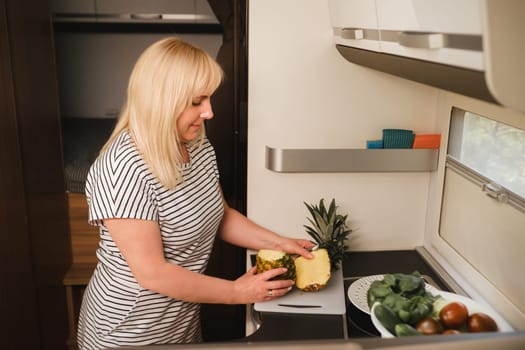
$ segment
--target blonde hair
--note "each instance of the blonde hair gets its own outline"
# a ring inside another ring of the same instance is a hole
[[[127,92],[127,99],[112,134],[102,149],[101,154],[123,130],[127,130],[135,143],[138,150],[152,172],[164,186],[170,189],[175,188],[182,180],[179,167],[183,160],[181,145],[182,141],[177,131],[176,122],[181,113],[191,104],[194,97],[203,95],[211,96],[223,80],[223,72],[217,62],[204,51],[178,38],[170,37],[156,42],[147,48],[139,57],[130,76]],[[205,134],[203,127],[199,139],[202,143]]]

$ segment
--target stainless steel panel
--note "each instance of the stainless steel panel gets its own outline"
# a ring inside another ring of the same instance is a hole
[[[435,149],[287,149],[273,148],[266,146],[266,168],[275,172],[292,173],[361,172],[405,172],[432,171],[437,169],[439,151]]]

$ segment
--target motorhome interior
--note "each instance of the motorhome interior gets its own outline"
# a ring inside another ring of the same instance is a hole
[[[335,314],[320,307],[338,305],[321,299],[321,305],[255,305],[228,307],[205,305],[202,320],[205,343],[189,348],[296,348],[357,349],[398,347],[407,349],[439,346],[445,349],[525,348],[525,254],[525,87],[524,2],[519,0],[234,0],[230,1],[180,0],[176,1],[52,0],[37,9],[50,26],[48,59],[56,64],[56,76],[45,86],[57,88],[57,114],[46,119],[58,136],[55,149],[16,143],[22,162],[14,179],[24,178],[24,189],[17,198],[31,198],[31,180],[35,175],[23,173],[42,160],[23,152],[40,147],[62,154],[58,193],[67,211],[56,222],[66,222],[63,235],[68,251],[54,264],[61,277],[53,286],[63,292],[58,301],[63,307],[62,324],[46,313],[34,318],[39,330],[26,339],[47,349],[46,340],[61,338],[59,347],[75,349],[76,321],[83,290],[97,261],[98,230],[88,224],[84,186],[87,170],[111,131],[123,103],[129,73],[139,53],[151,43],[165,36],[176,35],[202,48],[226,65],[225,89],[216,95],[215,119],[206,126],[217,152],[228,202],[257,223],[288,236],[308,238],[305,228],[308,213],[304,204],[336,199],[339,211],[347,214],[352,231],[347,242],[347,258],[338,271],[342,288],[329,292],[345,306]],[[431,288],[464,297],[497,316],[503,333],[462,334],[453,339],[443,336],[386,338],[351,294],[358,284],[388,273],[409,273],[417,269]],[[6,40],[0,40],[0,68],[9,67],[5,86],[23,86],[30,80],[21,73],[36,65],[34,57],[22,57],[22,48],[41,47],[24,36],[18,26],[32,19],[15,0],[2,0],[0,28],[8,27]],[[208,273],[233,279],[253,265],[255,251],[237,249],[217,243]],[[19,116],[40,100],[25,96],[21,87],[11,94],[15,124],[10,130],[27,136],[41,120]],[[410,145],[392,145],[384,141],[387,131],[406,132]],[[44,214],[26,207],[22,222],[35,230]],[[35,301],[48,285],[35,275]],[[54,255],[52,250],[32,248],[31,258]],[[431,146],[415,146],[415,140],[432,140]],[[37,198],[48,189],[40,178]],[[3,187],[10,189],[13,183],[0,177]],[[232,11],[220,12],[218,3]],[[39,241],[32,232],[27,241]],[[39,333],[51,332],[48,338]]]

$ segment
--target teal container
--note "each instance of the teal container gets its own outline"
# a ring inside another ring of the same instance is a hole
[[[408,148],[412,148],[413,143],[415,136],[412,130],[398,129],[383,129],[383,148],[394,148],[399,149]]]

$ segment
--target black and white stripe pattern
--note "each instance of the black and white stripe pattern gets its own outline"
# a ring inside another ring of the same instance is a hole
[[[91,167],[86,184],[86,193],[89,204],[89,219],[92,224],[99,224],[101,241],[97,253],[99,263],[85,292],[78,325],[78,344],[80,350],[125,346],[194,342],[200,340],[199,305],[171,298],[140,287],[133,276],[127,263],[102,223],[105,218],[129,218],[158,221],[160,228],[166,260],[192,271],[201,273],[205,270],[211,251],[215,235],[223,215],[222,199],[219,187],[219,176],[214,151],[207,139],[200,148],[198,143],[188,146],[191,162],[180,166],[184,181],[173,190],[169,190],[160,184],[143,161],[129,135],[124,131]]]

